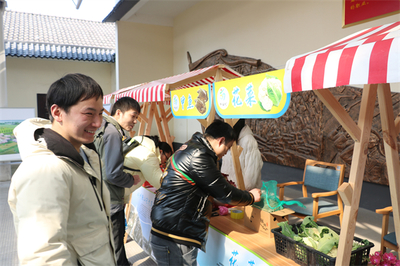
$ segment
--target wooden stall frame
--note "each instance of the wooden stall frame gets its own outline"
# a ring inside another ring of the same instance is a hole
[[[338,254],[335,266],[350,265],[351,249],[354,237],[363,181],[363,177],[366,163],[369,140],[372,124],[373,115],[375,102],[377,97],[381,114],[381,118],[382,130],[384,138],[384,146],[388,171],[389,185],[393,209],[393,217],[396,222],[400,220],[399,212],[400,196],[400,169],[397,142],[396,139],[399,132],[399,119],[394,119],[393,109],[391,97],[390,84],[366,84],[364,86],[359,115],[358,124],[353,121],[344,109],[331,93],[328,89],[314,90],[315,94],[319,97],[332,114],[355,141],[348,183],[343,183],[339,189],[339,193],[345,205],[338,249]],[[395,231],[400,233],[400,222],[395,223]],[[396,234],[397,243],[400,243],[400,234]]]

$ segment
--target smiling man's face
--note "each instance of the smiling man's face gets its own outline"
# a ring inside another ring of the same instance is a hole
[[[93,142],[96,130],[101,126],[102,120],[103,106],[102,97],[94,98],[96,97],[82,101],[80,101],[76,104],[70,107],[68,113],[56,105],[51,106],[51,111],[54,118],[52,129],[61,135],[70,142],[71,142],[78,151],[81,145]]]

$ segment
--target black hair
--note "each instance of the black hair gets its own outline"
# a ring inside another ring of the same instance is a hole
[[[100,97],[103,98],[103,93],[102,89],[98,83],[90,77],[83,74],[76,73],[74,74],[68,74],[51,84],[46,96],[46,105],[50,120],[52,123],[54,119],[51,113],[51,106],[54,104],[58,105],[61,108],[68,114],[70,107],[76,104],[80,101],[87,100],[93,98],[99,99]]]
[[[237,142],[241,131],[245,125],[245,119],[239,119],[233,127],[233,129],[236,135],[236,140]]]
[[[121,98],[113,104],[112,109],[110,115],[113,116],[115,115],[117,110],[119,109],[122,113],[125,113],[127,111],[134,110],[140,113],[141,108],[140,107],[139,103],[134,99],[130,97],[123,97]]]
[[[232,141],[236,140],[236,135],[232,127],[227,123],[220,120],[214,120],[214,122],[209,125],[206,129],[204,135],[204,137],[210,137],[213,139],[217,139],[223,137],[225,138],[225,143],[228,143]]]
[[[172,149],[170,145],[166,142],[159,142],[159,146],[158,146],[160,150],[161,150],[165,153],[170,153],[172,156],[173,151],[172,153]]]
[[[150,136],[148,135],[143,135],[146,137],[152,140],[155,144],[156,148],[158,148],[164,152],[165,153],[171,153],[172,155],[172,149],[170,145],[166,142],[161,142],[159,138],[159,136],[155,135]]]
[[[160,143],[159,137],[156,135],[148,136],[150,135],[144,135],[144,137],[146,137],[152,140],[153,140],[153,141],[155,144],[156,149],[159,145],[159,141]]]

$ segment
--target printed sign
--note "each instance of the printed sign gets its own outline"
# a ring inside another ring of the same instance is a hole
[[[150,237],[151,229],[152,225],[150,215],[152,206],[154,202],[155,196],[155,192],[147,189],[143,187],[140,187],[132,193],[131,202],[130,212],[127,221],[126,231],[129,235],[143,250],[147,254],[155,261],[155,259],[150,243]]]
[[[173,116],[176,118],[187,119],[185,118],[200,119],[206,119],[211,109],[210,89],[209,85],[202,85],[204,86],[192,87],[184,89],[176,90],[171,91],[171,108]]]
[[[290,101],[290,94],[285,93],[283,89],[283,83],[284,69],[253,75],[240,78],[224,81],[214,83],[214,102],[216,110],[219,116],[223,118],[277,118],[283,115],[288,108]]]
[[[375,1],[367,0],[343,0],[343,6],[344,4],[343,13],[343,26],[346,26],[374,18],[378,18],[393,13],[400,10],[400,0],[373,0]]]
[[[226,266],[261,266],[271,265],[260,256],[243,246],[239,243],[235,241],[214,227],[210,226],[208,234],[208,239],[206,245],[206,253],[200,250],[198,251],[197,262],[199,266],[207,265]]]

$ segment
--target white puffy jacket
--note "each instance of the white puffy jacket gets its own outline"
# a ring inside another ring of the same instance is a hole
[[[15,128],[14,133],[17,139],[22,162],[12,178],[8,198],[8,202],[13,215],[17,238],[19,260],[21,265],[77,265],[78,261],[83,265],[116,265],[110,219],[110,196],[107,187],[102,183],[100,173],[99,157],[95,151],[83,145],[82,149],[91,165],[86,162],[70,143],[54,131],[50,129],[51,125],[47,119],[33,118],[25,121]]]
[[[129,200],[129,195],[138,188],[143,185],[144,182],[147,181],[154,187],[158,189],[160,186],[160,179],[162,175],[162,172],[160,168],[160,164],[161,162],[159,149],[155,147],[154,141],[149,138],[142,136],[137,136],[133,138],[138,141],[140,145],[136,147],[125,155],[124,166],[130,169],[123,170],[133,175],[139,175],[141,181],[137,184],[125,189],[125,194],[124,198],[126,204]]]
[[[250,190],[254,188],[261,188],[262,184],[261,177],[261,171],[263,164],[262,158],[256,141],[250,128],[246,124],[240,132],[237,144],[241,146],[243,150],[239,157],[239,159],[242,171],[245,187],[246,190]],[[223,156],[222,160],[221,173],[228,174],[228,179],[234,181],[237,186],[238,186],[236,175],[234,170],[232,157],[230,149],[225,156]]]

